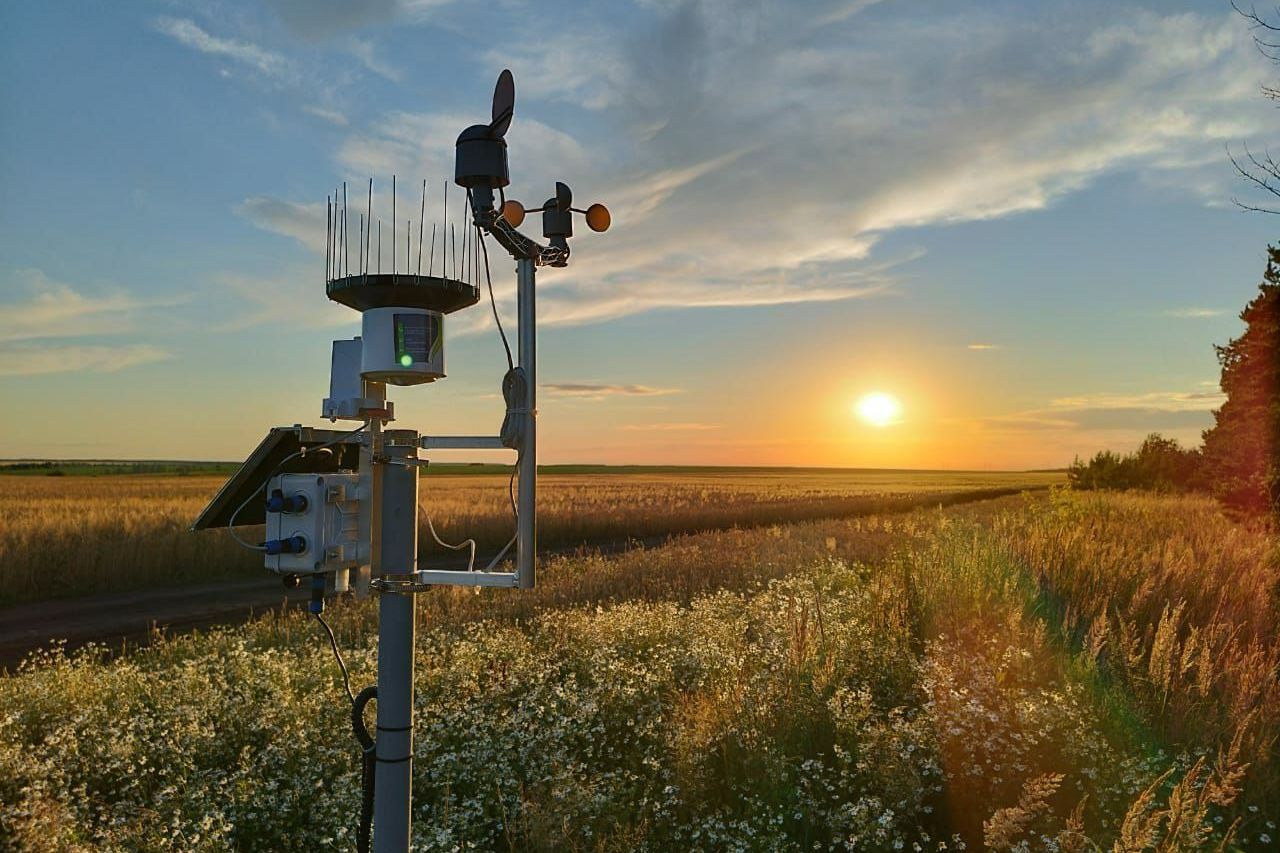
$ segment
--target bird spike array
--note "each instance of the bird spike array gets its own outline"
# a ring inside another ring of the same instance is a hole
[[[348,188],[345,182],[326,198],[325,284],[335,280],[383,273],[384,269],[393,275],[440,277],[478,286],[483,265],[480,229],[476,225],[465,194],[461,203],[450,204],[450,180],[440,180],[440,218],[432,221],[430,229],[426,228],[429,188],[427,178],[421,182],[418,219],[397,220],[397,176],[393,175],[390,202],[375,198],[374,179],[368,179],[365,211],[352,210],[348,203]],[[388,213],[389,251],[382,248],[383,215]],[[379,211],[375,209],[375,201],[390,209]]]

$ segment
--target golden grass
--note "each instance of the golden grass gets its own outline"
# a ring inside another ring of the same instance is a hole
[[[1246,790],[1252,800],[1280,803],[1280,570],[1275,539],[1263,530],[1228,519],[1212,500],[1198,496],[1166,497],[1135,493],[1115,495],[1061,493],[1039,509],[1002,518],[994,530],[998,542],[1036,580],[1051,617],[1070,641],[1083,649],[1089,667],[1123,685],[1144,715],[1169,741],[1214,751],[1236,742],[1239,753],[1253,768]]]
[[[214,477],[115,476],[107,477],[12,477],[0,495],[0,604],[122,590],[152,584],[196,583],[225,578],[261,576],[260,557],[237,546],[224,531],[189,534],[189,525],[223,481]],[[714,471],[704,474],[553,474],[539,477],[539,543],[545,547],[570,546],[589,541],[622,540],[725,527],[843,516],[948,501],[970,491],[1028,488],[1062,480],[1058,474],[862,472],[788,472],[733,475]],[[422,482],[422,505],[431,515],[437,531],[447,542],[475,536],[483,551],[496,551],[512,535],[506,476],[426,475]],[[422,535],[424,554],[431,554],[425,530]]]
[[[1270,571],[1268,534],[1234,526],[1196,499],[1104,495],[1029,502],[1016,498],[946,510],[819,521],[699,534],[613,557],[563,557],[549,561],[534,592],[434,590],[420,598],[414,836],[418,849],[617,850],[955,849],[957,835],[974,848],[1039,851],[1270,849],[1277,767],[1260,760],[1252,722],[1229,711],[1231,696],[1210,692],[1196,705],[1152,704],[1154,684],[1104,669],[1106,654],[1089,645],[1088,613],[1163,613],[1186,597],[1176,636],[1190,636],[1194,619],[1241,620],[1236,633],[1273,648],[1277,636],[1263,609],[1192,571],[1194,558],[1242,584]],[[167,641],[124,659],[43,654],[0,687],[0,841],[29,849],[315,850],[349,848],[358,798],[358,765],[332,658],[312,622],[294,613]],[[371,602],[345,602],[330,611],[357,686],[374,677],[376,608]],[[1190,557],[1169,542],[1207,551],[1215,538],[1177,529],[1207,525],[1231,555]],[[1149,671],[1159,623],[1137,634]],[[1254,666],[1222,656],[1219,669]],[[1172,714],[1207,714],[1192,724]]]

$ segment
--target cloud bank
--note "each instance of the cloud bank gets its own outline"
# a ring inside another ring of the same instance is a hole
[[[616,223],[609,235],[576,237],[579,256],[568,270],[550,272],[540,280],[547,323],[587,323],[655,309],[829,301],[877,294],[896,286],[899,266],[916,256],[877,251],[888,232],[990,219],[1039,210],[1107,175],[1121,173],[1214,200],[1229,196],[1223,143],[1262,134],[1271,118],[1257,101],[1257,81],[1266,70],[1235,15],[1164,14],[1087,2],[1070,20],[1036,7],[1005,15],[979,3],[928,3],[909,9],[890,3],[816,3],[800,16],[789,3],[738,3],[729,15],[716,0],[645,6],[646,22],[623,31],[603,12],[585,12],[567,27],[528,19],[524,41],[554,43],[555,50],[511,54],[521,98],[510,136],[514,195],[534,207],[557,179],[570,178],[582,202],[604,190]],[[479,115],[395,112],[349,135],[336,154],[338,169],[348,175],[449,175],[455,134]],[[314,205],[258,197],[240,207],[251,221],[315,247],[324,232]],[[582,140],[539,119],[547,105],[569,103],[595,114]]]

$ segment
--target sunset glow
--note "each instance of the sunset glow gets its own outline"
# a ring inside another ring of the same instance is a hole
[[[325,296],[329,201],[342,196],[350,265],[438,274],[468,228],[454,163],[459,129],[488,119],[496,76],[508,66],[517,80],[504,217],[541,241],[540,207],[557,181],[570,181],[581,211],[601,202],[613,215],[604,234],[576,215],[572,265],[538,270],[539,463],[987,469],[1061,468],[1102,448],[1134,449],[1153,431],[1195,447],[1221,402],[1215,349],[1242,332],[1238,312],[1254,292],[1276,217],[1224,215],[1252,189],[1227,158],[1277,145],[1280,117],[1253,83],[1280,73],[1254,43],[1248,21],[1221,0],[1082,0],[1064,31],[1054,4],[959,2],[931,6],[929,62],[916,62],[920,21],[910,5],[887,3],[754,4],[727,24],[715,4],[563,4],[563,19],[527,4],[226,2],[122,4],[19,4],[4,17],[6,83],[22,118],[8,123],[1,162],[11,195],[31,201],[0,227],[0,400],[4,457],[241,460],[260,442],[264,423],[295,424],[330,392],[331,341],[362,334],[359,314]],[[390,393],[400,427],[492,436],[508,414],[499,384],[508,359],[494,317],[511,333],[519,320],[513,269],[487,245],[494,293],[448,319],[448,380]],[[461,461],[509,462],[506,451],[447,451]],[[568,73],[564,56],[586,57],[609,73]],[[658,34],[680,34],[658,65],[649,56]],[[444,85],[437,56],[457,57],[456,79]],[[458,33],[483,33],[487,50],[462,49]]]
[[[899,422],[902,408],[898,400],[891,395],[881,392],[873,392],[862,397],[856,404],[856,412],[863,421],[875,427],[882,428]]]

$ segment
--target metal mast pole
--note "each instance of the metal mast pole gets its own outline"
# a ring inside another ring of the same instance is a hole
[[[397,430],[384,433],[383,455],[386,461],[373,463],[382,468],[381,487],[378,494],[380,523],[375,533],[380,543],[375,551],[381,564],[373,567],[389,584],[382,585],[379,598],[379,634],[376,757],[374,802],[373,845],[374,853],[406,853],[410,848],[413,693],[413,662],[415,634],[415,594],[397,588],[400,582],[412,581],[416,565],[418,539],[417,508],[419,473],[416,465],[417,433]]]
[[[535,506],[537,469],[536,450],[536,349],[535,262],[527,256],[517,261],[518,360],[526,382],[525,421],[518,463],[518,477],[517,562],[516,568],[520,589],[531,589],[535,586],[536,520]]]

